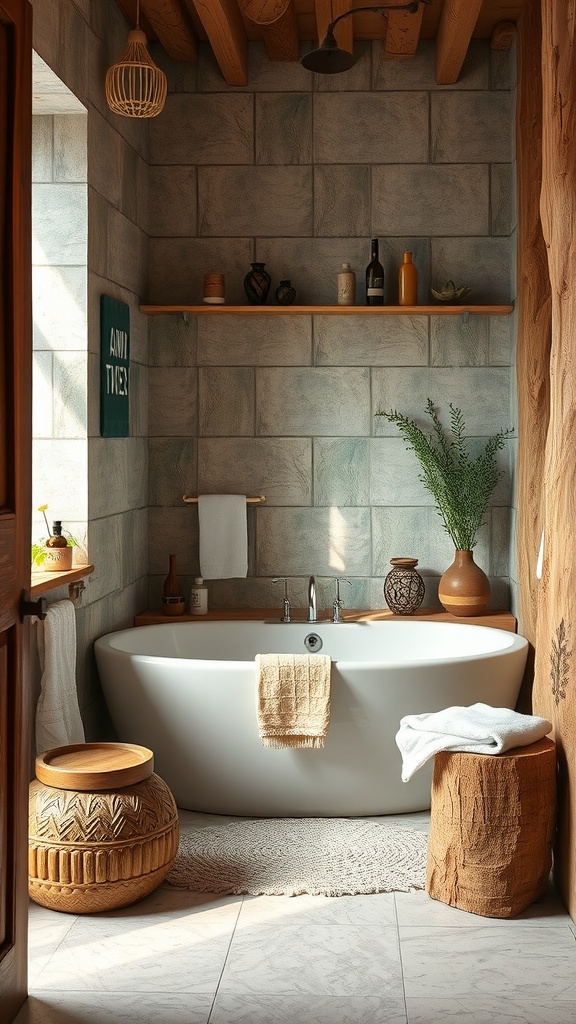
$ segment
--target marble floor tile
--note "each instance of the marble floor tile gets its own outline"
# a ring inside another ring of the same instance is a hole
[[[423,891],[408,893],[396,892],[395,898],[399,926],[430,926],[435,925],[467,928],[485,925],[493,927],[498,925],[509,928],[511,924],[527,927],[564,924],[571,925],[571,920],[556,890],[551,885],[546,893],[520,914],[510,919],[499,919],[477,915],[452,907],[442,902],[431,898]]]
[[[396,930],[389,927],[338,925],[298,925],[283,923],[281,927],[268,925],[235,932],[219,989],[219,994],[303,994],[344,996],[375,995],[399,999],[403,996],[400,958]]]
[[[576,1000],[576,944],[569,926],[534,926],[528,929],[509,921],[508,927],[484,925],[465,929],[450,927],[399,927],[406,998],[440,999],[449,991],[452,997],[482,997],[501,993],[506,1000],[541,1000],[544,991],[548,1003]]]
[[[548,1003],[543,993],[538,1000],[531,1001],[518,999],[508,1000],[501,995],[467,998],[449,999],[407,998],[406,1003],[408,1019],[408,1024],[496,1024],[566,1024],[573,1024],[576,1019],[576,1003],[572,1001]]]
[[[281,995],[268,996],[248,995],[250,996],[218,995],[210,1017],[210,1024],[406,1024],[404,1001],[378,996],[357,996],[353,997]]]
[[[63,940],[76,920],[76,915],[67,915],[49,910],[30,901],[28,921],[29,925],[28,934],[28,967],[29,985],[33,984],[57,947]]]
[[[211,995],[194,995],[146,993],[145,1000],[138,991],[130,993],[121,992],[107,993],[83,993],[73,992],[32,994],[15,1019],[14,1024],[113,1024],[167,1024],[207,1024],[213,999]]]
[[[396,912],[393,893],[382,893],[370,895],[357,895],[337,897],[316,896],[304,894],[295,897],[281,896],[245,896],[238,920],[237,932],[259,925],[273,925],[287,922],[293,925],[305,924],[324,925],[386,925],[396,928]]]

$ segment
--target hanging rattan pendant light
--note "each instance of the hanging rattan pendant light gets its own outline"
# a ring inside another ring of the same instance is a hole
[[[129,32],[127,48],[120,61],[108,69],[105,80],[105,92],[108,105],[112,111],[125,117],[146,118],[157,116],[163,109],[167,93],[167,80],[165,74],[153,61],[148,51],[146,35],[139,29],[139,0],[137,4],[136,28]]]

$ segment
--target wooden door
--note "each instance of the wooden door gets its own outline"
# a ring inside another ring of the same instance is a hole
[[[27,649],[27,627],[20,623],[21,594],[30,584],[31,446],[31,229],[30,225],[31,71],[31,8],[27,0],[0,0],[0,1024],[11,1022],[26,997],[27,909],[27,793],[29,776],[25,654]]]

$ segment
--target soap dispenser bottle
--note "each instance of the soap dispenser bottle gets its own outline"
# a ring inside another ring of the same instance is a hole
[[[195,578],[190,597],[190,612],[194,615],[203,615],[208,613],[208,591],[207,587],[204,583],[203,577],[199,576]]]

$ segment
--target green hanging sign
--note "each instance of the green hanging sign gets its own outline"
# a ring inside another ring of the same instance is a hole
[[[101,401],[100,432],[102,437],[129,437],[130,333],[130,312],[128,304],[106,295],[101,295]]]

